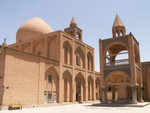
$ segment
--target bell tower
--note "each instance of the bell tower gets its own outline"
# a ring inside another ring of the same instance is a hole
[[[82,30],[79,28],[78,28],[75,20],[74,17],[73,17],[70,23],[70,27],[69,28],[65,28],[64,31],[65,32],[78,39],[78,40],[82,41]]]
[[[139,43],[134,36],[130,33],[131,34],[126,34],[126,30],[124,25],[120,19],[118,15],[116,15],[112,29],[112,31],[113,37],[108,39],[99,40],[100,60],[100,69],[101,81],[102,101],[103,103],[107,103],[109,101],[114,102],[119,100],[123,100],[125,102],[136,104],[139,102],[143,102],[142,91],[143,85],[142,74],[142,70],[141,66],[140,57]]]
[[[121,36],[125,36],[126,34],[126,29],[124,25],[118,15],[117,14],[113,24],[112,29],[113,38],[120,37]]]

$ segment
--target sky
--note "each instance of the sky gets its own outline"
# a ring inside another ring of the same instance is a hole
[[[17,30],[23,23],[32,18],[37,16],[41,18],[49,24],[54,31],[61,30],[70,26],[69,25],[73,16],[76,20],[77,26],[83,30],[83,42],[91,46],[96,50],[94,50],[95,56],[95,70],[99,72],[99,47],[98,40],[103,39],[112,38],[112,27],[116,14],[117,13],[121,19],[125,26],[127,34],[131,32],[140,44],[141,62],[150,61],[150,4],[150,0],[0,0],[0,43],[3,43],[5,37],[8,45],[16,42],[16,34]]]

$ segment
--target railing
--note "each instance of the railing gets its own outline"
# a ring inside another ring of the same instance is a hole
[[[112,62],[108,63],[110,62],[106,63],[106,67],[117,66],[121,65],[125,65],[129,64],[129,60],[127,59],[124,59],[120,60],[115,60],[115,62]]]

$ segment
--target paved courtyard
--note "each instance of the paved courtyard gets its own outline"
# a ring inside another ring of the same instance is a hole
[[[44,107],[32,108],[28,108],[20,110],[6,110],[0,111],[0,113],[150,113],[150,105],[149,105],[145,107],[106,107],[94,106],[90,106],[93,104],[89,103],[87,104],[74,104],[66,105],[56,106]]]

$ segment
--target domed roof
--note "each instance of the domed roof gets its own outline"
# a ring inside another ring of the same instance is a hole
[[[39,17],[35,17],[27,21],[23,24],[21,25],[17,32],[16,36],[16,40],[17,42],[29,40],[35,38],[39,36],[41,36],[48,33],[53,32],[53,31],[49,25],[44,21],[40,18]]]

